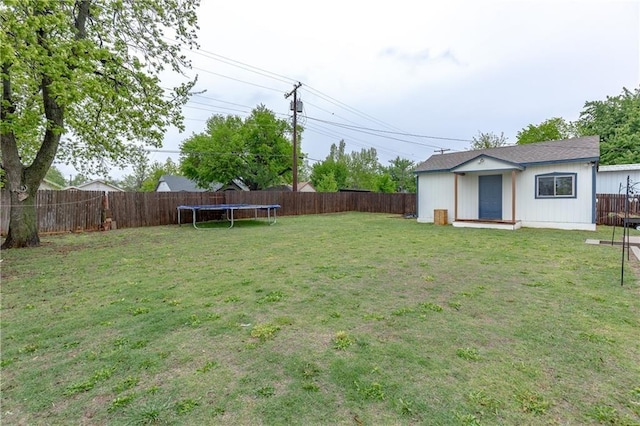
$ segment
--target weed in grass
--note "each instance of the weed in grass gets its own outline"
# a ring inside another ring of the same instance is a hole
[[[113,399],[108,409],[111,412],[128,405],[135,399],[135,394],[129,394],[121,396],[120,396]]]
[[[460,348],[456,350],[456,355],[461,358],[467,360],[475,361],[480,359],[479,353],[477,349],[475,348],[465,347],[467,348]]]
[[[335,335],[333,341],[333,346],[335,349],[344,350],[346,349],[353,344],[353,339],[344,331],[338,331]]]
[[[146,340],[139,340],[131,344],[131,348],[134,349],[141,349],[147,346],[148,345],[148,341]]]
[[[271,396],[275,395],[275,387],[269,385],[256,389],[256,395],[260,397],[267,398],[271,397]]]
[[[85,392],[91,390],[95,386],[96,382],[92,380],[88,380],[80,382],[68,386],[62,394],[66,396],[70,396],[79,393]]]
[[[20,353],[30,354],[35,352],[39,349],[39,345],[37,344],[28,344],[19,350],[19,354]]]
[[[256,301],[258,304],[270,303],[277,302],[281,300],[285,297],[283,292],[279,291],[271,291],[264,296],[260,298]]]
[[[115,340],[112,345],[115,349],[121,349],[128,345],[129,343],[129,339],[123,337]]]
[[[442,306],[432,303],[428,302],[424,302],[419,305],[421,311],[427,311],[442,312],[443,310]]]
[[[306,382],[308,383],[303,383],[302,388],[303,390],[311,392],[318,392],[320,389],[318,385],[312,382]]]
[[[4,368],[8,366],[14,362],[14,358],[4,358],[0,360],[0,368]]]
[[[334,312],[336,311],[332,312],[328,315],[332,318],[335,318],[336,319],[341,317],[341,314],[338,312]]]
[[[139,306],[141,307],[136,307],[136,308],[132,310],[132,315],[135,316],[146,314],[150,312],[150,308],[146,307],[143,307]]]
[[[273,338],[278,331],[280,330],[280,326],[274,324],[266,323],[258,324],[252,328],[251,333],[250,332],[251,337],[257,338],[261,341],[265,341]]]
[[[500,401],[486,394],[486,392],[482,390],[477,391],[471,391],[467,396],[468,400],[479,407],[478,411],[482,412],[484,409],[489,410],[492,414],[496,415],[501,405]]]
[[[177,414],[182,415],[188,413],[200,405],[199,402],[189,398],[190,399],[185,399],[177,402],[174,407]]]
[[[384,315],[380,314],[371,313],[367,313],[363,315],[363,319],[365,320],[369,320],[382,321],[386,319],[386,318]]]
[[[588,417],[599,422],[603,424],[617,425],[620,424],[619,417],[618,413],[616,409],[612,407],[604,405],[597,405],[588,410],[587,417]]]
[[[154,400],[152,401],[143,403],[141,406],[131,406],[127,413],[127,424],[136,425],[147,425],[166,424],[170,423],[171,414],[170,411],[170,405],[167,403],[162,403]]]
[[[130,389],[134,387],[138,384],[140,378],[132,376],[128,376],[114,387],[114,392],[116,393],[120,393],[126,390]]]
[[[552,404],[548,401],[541,395],[535,392],[525,391],[520,391],[515,396],[516,401],[520,404],[521,407],[524,412],[530,413],[538,415],[544,414],[551,405]]]
[[[391,315],[398,316],[402,316],[416,312],[415,311],[415,309],[408,307],[402,307],[404,308],[399,308],[392,311],[391,314]]]
[[[460,413],[456,414],[456,418],[460,425],[463,426],[479,426],[481,425],[480,421],[477,416],[476,416],[472,414],[458,414]]]
[[[385,398],[384,388],[383,388],[382,384],[376,382],[370,383],[372,384],[362,386],[359,382],[355,381],[354,384],[357,392],[362,395],[365,399],[370,400],[384,400]]]
[[[212,369],[217,366],[217,363],[214,361],[207,361],[204,365],[204,366],[196,370],[201,373],[206,373],[210,371]]]
[[[222,301],[225,303],[233,303],[238,302],[240,301],[240,297],[236,296],[228,296]]]
[[[189,318],[185,324],[186,325],[193,327],[198,327],[201,323],[201,321],[197,315],[193,314],[189,317]]]
[[[414,405],[413,401],[410,401],[405,399],[399,398],[397,402],[397,405],[401,414],[404,416],[412,416],[415,414]]]
[[[179,300],[175,299],[174,299],[167,302],[169,305],[170,306],[176,307],[176,306],[180,305],[181,302]]]
[[[316,376],[320,373],[320,370],[318,366],[312,363],[307,362],[302,368],[301,371],[302,378],[309,379]]]

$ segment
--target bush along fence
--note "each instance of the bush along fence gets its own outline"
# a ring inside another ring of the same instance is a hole
[[[37,199],[38,229],[41,234],[113,229],[177,224],[177,206],[184,205],[230,204],[242,203],[253,204],[278,204],[282,207],[277,212],[278,216],[334,213],[352,211],[406,215],[416,213],[416,194],[396,194],[351,192],[327,193],[255,191],[230,191],[217,193],[207,192],[116,192],[104,193],[100,191],[46,191],[38,191]],[[0,193],[0,234],[5,235],[8,230],[9,220],[10,200],[8,192],[3,189]],[[199,216],[198,220],[218,219],[221,212],[203,212],[204,216]],[[191,212],[182,211],[181,218],[182,223],[191,223]],[[238,211],[236,218],[252,217],[253,211]]]

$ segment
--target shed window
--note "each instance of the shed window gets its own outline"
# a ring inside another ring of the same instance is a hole
[[[576,174],[549,174],[547,175],[540,175],[536,176],[536,198],[575,198],[576,196],[575,190],[576,184]]]

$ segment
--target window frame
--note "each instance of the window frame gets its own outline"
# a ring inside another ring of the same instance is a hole
[[[577,173],[573,173],[553,172],[555,173],[550,173],[535,175],[535,199],[566,199],[577,198]],[[571,186],[571,194],[565,195],[558,195],[557,190],[558,186],[557,181],[560,178],[571,178],[572,185]],[[541,195],[540,192],[541,187],[540,182],[540,178],[553,178],[553,185],[554,195]]]

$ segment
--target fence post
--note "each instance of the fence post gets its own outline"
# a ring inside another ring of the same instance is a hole
[[[108,196],[106,191],[104,191],[102,197],[101,221],[102,223],[101,230],[106,231],[110,230],[112,225],[112,215],[111,211],[109,207],[109,201]]]

